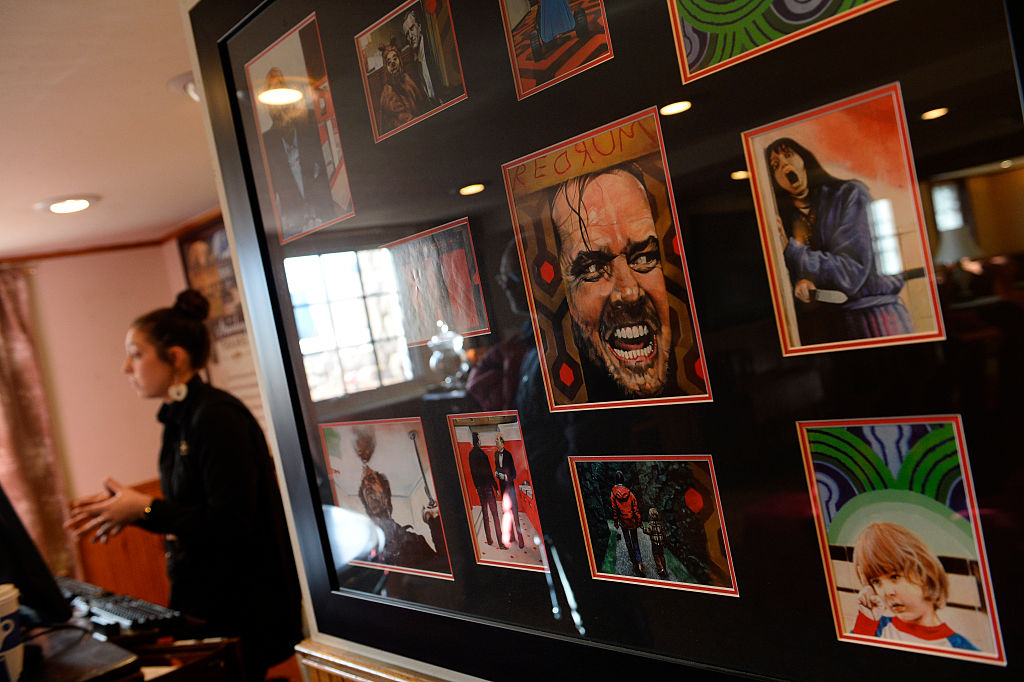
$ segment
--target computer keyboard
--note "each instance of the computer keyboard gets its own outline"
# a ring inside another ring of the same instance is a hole
[[[56,576],[56,582],[64,598],[71,601],[77,598],[86,598],[110,594],[107,590],[97,586],[62,576]]]
[[[64,577],[57,577],[57,583],[63,594],[72,604],[89,613],[92,621],[98,625],[115,623],[122,629],[132,631],[164,629],[174,625],[181,616],[181,612],[125,595],[115,594],[95,585]]]
[[[88,599],[89,609],[94,618],[99,618],[117,623],[124,629],[135,631],[164,628],[181,616],[180,612],[125,595],[117,595],[111,594],[106,596],[92,597]]]

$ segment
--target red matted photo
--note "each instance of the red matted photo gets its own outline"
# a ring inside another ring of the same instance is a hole
[[[517,411],[448,415],[449,428],[462,491],[465,511],[477,563],[515,569],[547,572],[547,566],[542,532]]]
[[[569,457],[570,469],[593,578],[739,597],[711,456],[645,456]]]
[[[499,0],[502,17],[517,94],[519,100],[561,82],[608,60],[613,57],[603,0],[546,0],[540,3],[528,0]]]
[[[555,411],[706,401],[712,400],[657,112],[653,107],[508,163],[502,169],[531,312],[549,409]]]
[[[311,14],[245,65],[248,87],[258,131],[263,167],[266,173],[268,192],[258,192],[265,223],[276,226],[282,244],[355,215],[341,139],[323,55],[321,39],[315,14]]]
[[[742,136],[783,355],[790,355],[942,340],[945,334],[899,83],[893,83],[744,132]]]
[[[837,638],[843,641],[1000,665],[1007,664],[997,613],[975,490],[970,470],[961,419],[956,415],[796,422]]]
[[[742,3],[698,0],[667,0],[680,70],[684,84],[790,43],[895,1],[891,0],[801,0],[797,1],[757,0]]]
[[[334,504],[324,511],[335,565],[349,564],[449,580],[454,580],[421,420],[417,417],[408,418],[321,424],[319,428]]]
[[[490,333],[490,328],[484,302],[474,248],[467,218],[463,218],[384,245],[391,254],[407,343],[411,346],[424,345],[434,336],[449,331],[465,337]]]
[[[380,141],[429,117],[467,98],[449,0],[408,0],[356,36],[355,41],[375,143]]]

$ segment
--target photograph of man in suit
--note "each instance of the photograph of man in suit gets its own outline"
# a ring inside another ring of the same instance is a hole
[[[502,534],[499,538],[499,544],[506,538],[512,539],[512,528],[517,538],[519,549],[525,547],[519,517],[519,511],[515,481],[517,473],[512,454],[506,450],[504,438],[500,435],[495,435],[495,476],[498,480],[502,504],[503,515],[502,522]]]
[[[412,52],[413,61],[412,68],[414,77],[418,82],[426,97],[429,104],[426,108],[430,109],[446,100],[442,95],[443,77],[438,66],[436,51],[428,35],[424,33],[421,22],[417,14],[418,10],[415,6],[408,11],[403,20],[402,30]]]
[[[473,446],[469,453],[468,458],[471,477],[481,505],[482,519],[487,544],[492,545],[491,525],[493,525],[495,535],[499,549],[508,549],[502,542],[496,499],[497,488],[493,471],[489,460],[486,454],[480,446],[480,441],[478,432],[472,432],[472,439]],[[490,524],[487,516],[490,515]]]
[[[378,142],[385,137],[407,128],[467,98],[453,21],[448,0],[405,0],[395,9],[356,35],[364,88],[374,127],[374,140]]]
[[[266,105],[272,124],[262,135],[272,192],[283,238],[294,236],[315,228],[340,216],[341,209],[332,198],[329,179],[314,113],[304,99],[288,104]],[[281,68],[271,67],[266,75],[264,91],[289,87]]]

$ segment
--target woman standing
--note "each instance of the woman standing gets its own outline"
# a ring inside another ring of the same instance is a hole
[[[104,542],[129,523],[166,536],[167,568],[171,584],[170,607],[206,622],[205,636],[239,636],[248,680],[263,680],[269,667],[289,657],[302,634],[299,586],[273,466],[261,428],[246,407],[236,398],[203,382],[197,373],[207,364],[211,345],[204,321],[209,313],[209,302],[195,289],[179,294],[173,307],[155,310],[137,319],[129,328],[126,339],[127,356],[123,368],[140,397],[161,399],[158,419],[164,426],[159,465],[163,498],[154,498],[107,478],[104,492],[74,503],[68,524],[78,535],[93,533],[93,541]]]
[[[876,265],[871,222],[871,196],[866,186],[857,180],[840,180],[826,172],[811,152],[790,138],[779,138],[765,149],[765,159],[771,174],[776,203],[780,214],[778,229],[784,248],[783,254],[793,287],[801,346],[805,345],[913,333],[913,324],[909,313],[899,296],[905,281],[901,274],[883,274]],[[819,302],[815,290],[841,292],[847,299],[841,303]]]

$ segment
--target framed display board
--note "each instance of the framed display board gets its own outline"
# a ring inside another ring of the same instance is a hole
[[[210,361],[207,367],[210,383],[232,393],[246,405],[264,427],[265,423],[255,366],[244,318],[243,308],[233,267],[226,228],[220,219],[179,238],[178,242],[188,286],[200,290],[211,304],[211,311],[207,324],[212,344]]]
[[[690,0],[199,0],[190,18],[235,243],[317,639],[349,642],[485,680],[636,673],[862,680],[873,676],[1008,680],[1021,660],[1021,467],[1016,425],[1024,409],[1024,123],[1011,34],[1020,24],[1003,0],[726,3]]]

